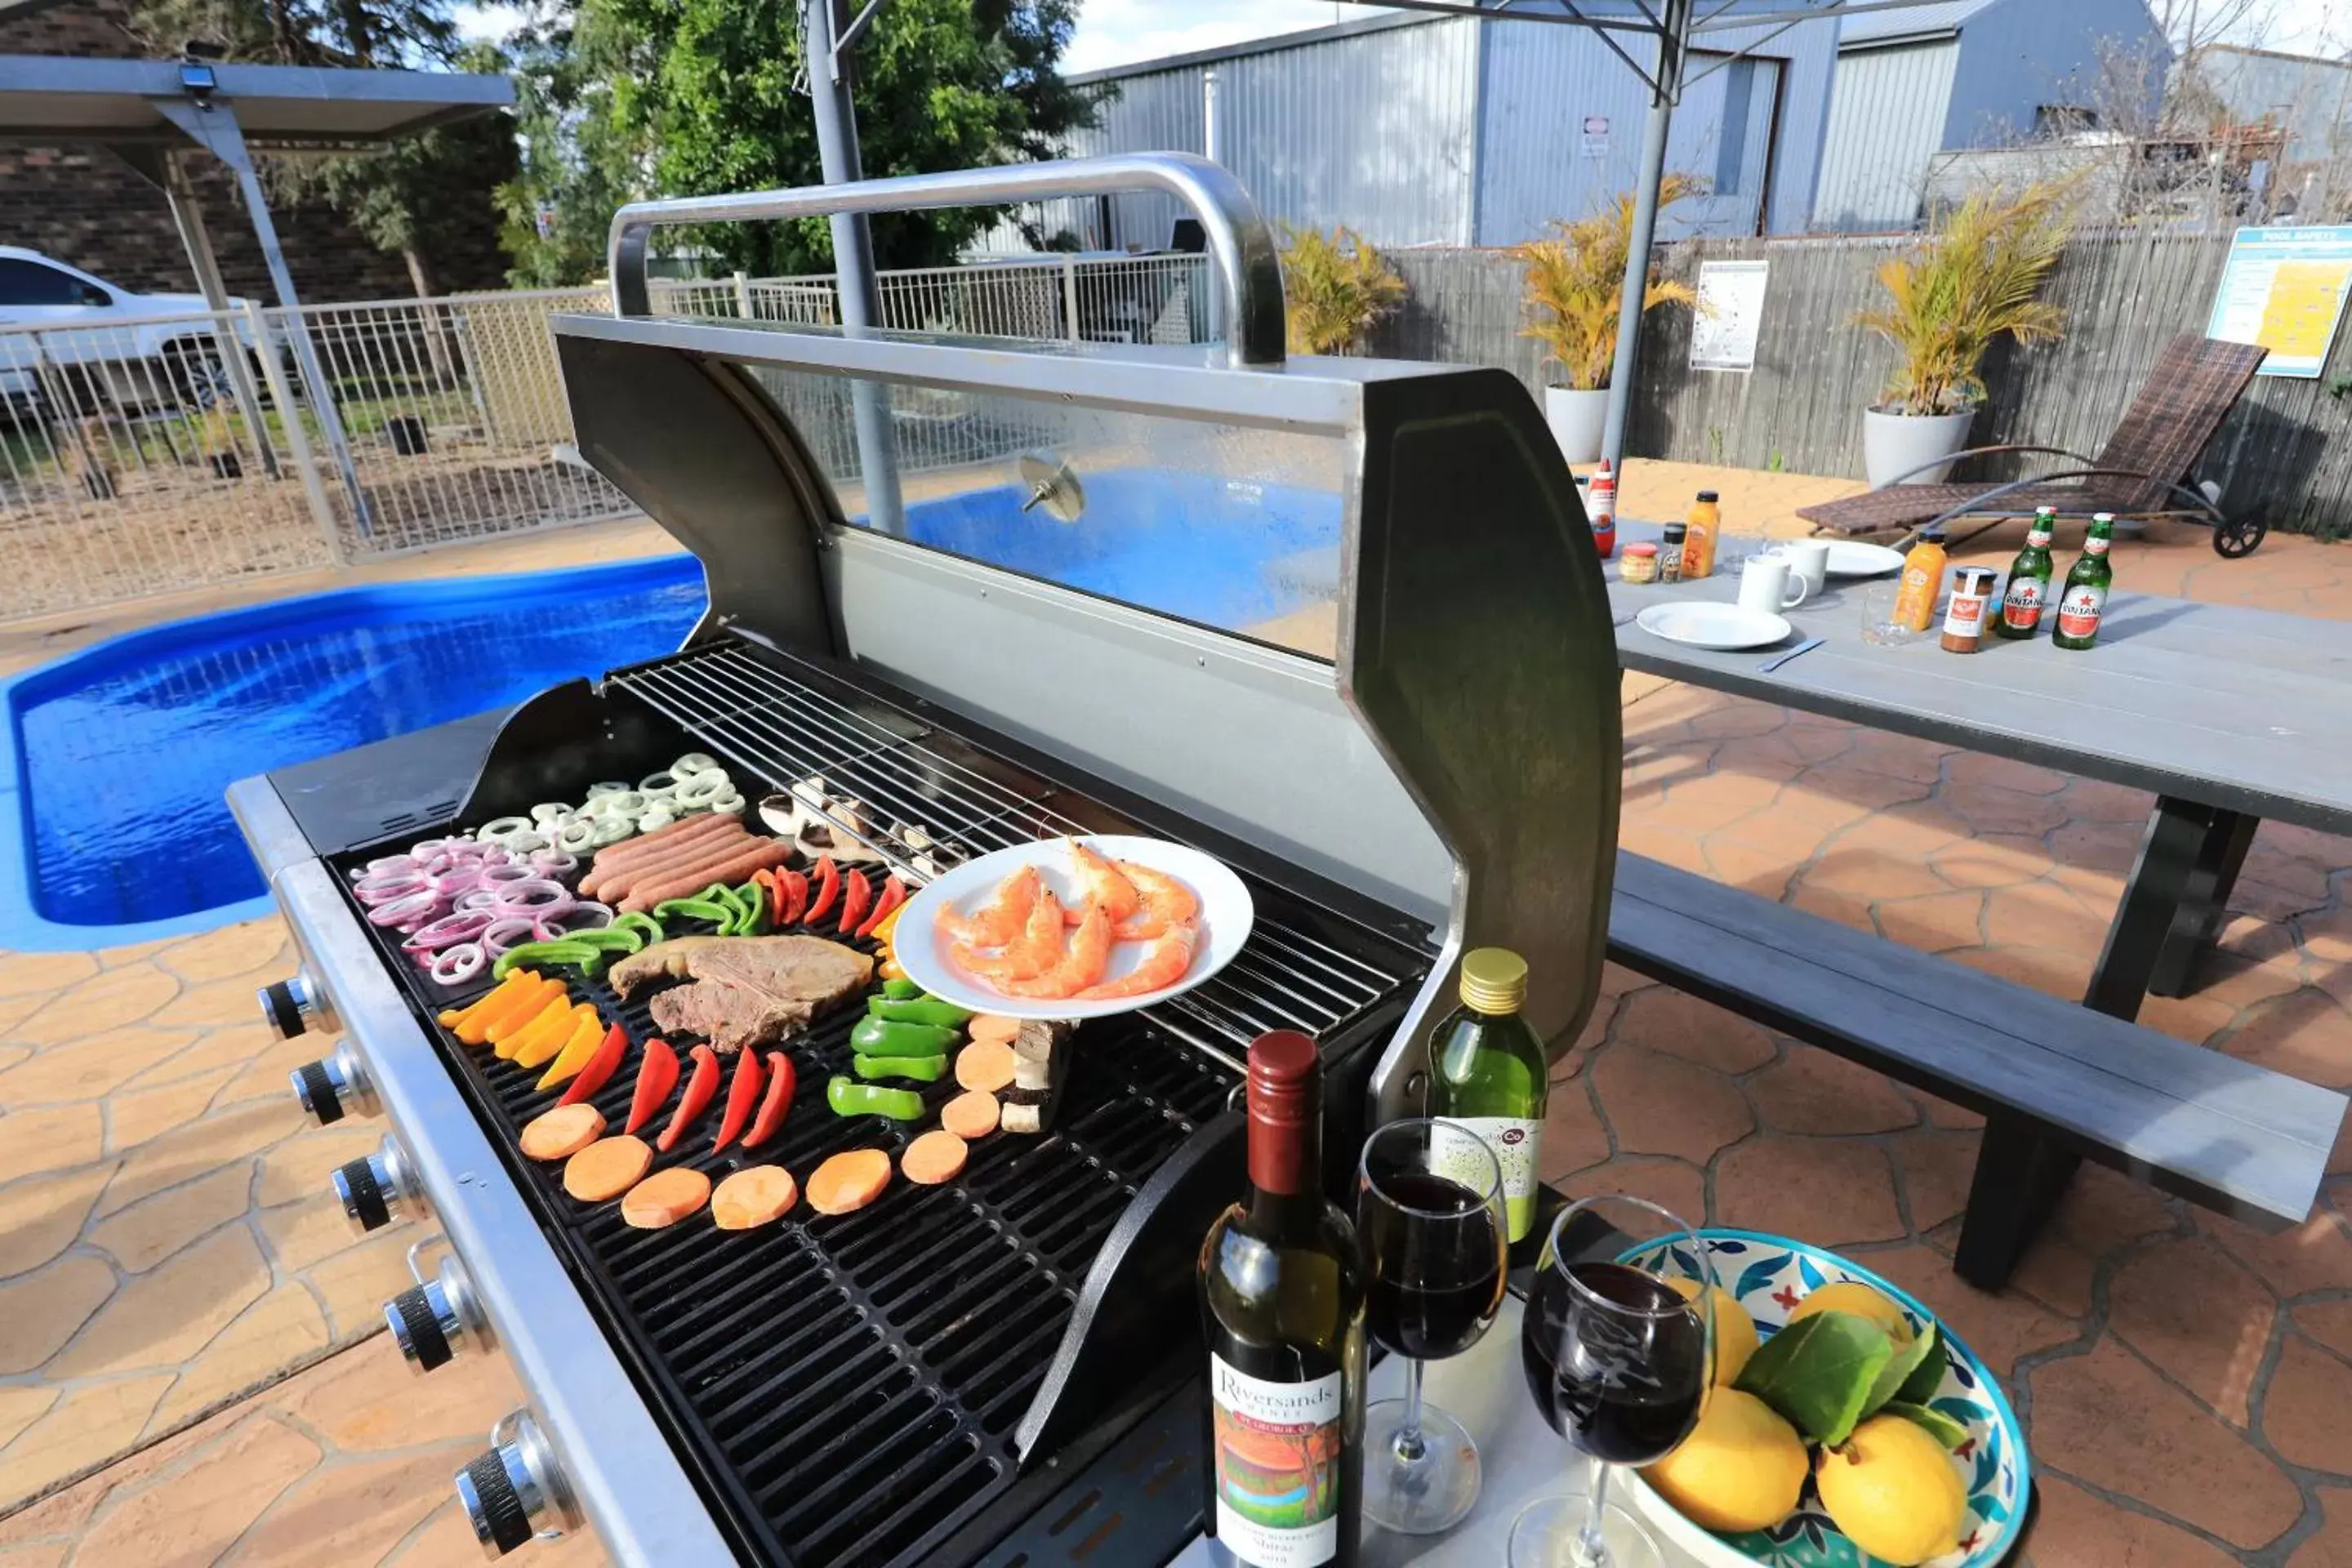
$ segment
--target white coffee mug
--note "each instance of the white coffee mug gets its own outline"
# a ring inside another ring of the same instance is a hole
[[[1827,541],[1806,540],[1785,542],[1775,547],[1769,553],[1788,560],[1795,572],[1803,581],[1809,593],[1824,591],[1827,580],[1827,563],[1831,546]]]
[[[1750,558],[1743,567],[1738,602],[1742,608],[1773,615],[1795,607],[1806,598],[1811,588],[1796,573],[1791,562],[1777,555],[1760,555]]]

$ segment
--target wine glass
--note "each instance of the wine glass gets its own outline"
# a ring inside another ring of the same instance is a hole
[[[1408,1361],[1406,1397],[1372,1404],[1366,1413],[1364,1515],[1376,1523],[1403,1534],[1433,1534],[1459,1522],[1478,1499],[1481,1474],[1476,1445],[1460,1421],[1422,1400],[1423,1363],[1461,1354],[1486,1334],[1497,1314],[1504,1296],[1507,1245],[1500,1166],[1492,1150],[1468,1127],[1434,1119],[1410,1119],[1384,1125],[1368,1139],[1360,1162],[1357,1226],[1367,1283],[1366,1327],[1372,1340]]]
[[[1659,1568],[1657,1544],[1633,1514],[1608,1496],[1613,1465],[1650,1465],[1674,1451],[1696,1426],[1710,1376],[1714,1325],[1708,1291],[1689,1300],[1661,1278],[1633,1266],[1574,1255],[1570,1230],[1582,1215],[1614,1228],[1627,1243],[1679,1245],[1706,1271],[1706,1256],[1690,1227],[1662,1206],[1631,1196],[1602,1194],[1573,1204],[1556,1221],[1528,1297],[1523,1322],[1522,1357],[1532,1394],[1547,1422],[1587,1458],[1583,1488],[1530,1504],[1515,1521],[1509,1544],[1509,1568]]]

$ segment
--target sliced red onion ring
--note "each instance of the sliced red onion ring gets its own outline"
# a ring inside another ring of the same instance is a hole
[[[442,900],[431,891],[421,891],[378,905],[370,910],[367,918],[374,925],[397,927],[418,924],[436,917],[443,909]]]
[[[537,879],[537,874],[528,864],[509,861],[497,865],[481,868],[480,883],[484,887],[505,888],[522,881]]]
[[[364,905],[373,907],[430,890],[425,878],[415,871],[364,878],[353,885],[353,895]]]
[[[372,859],[361,869],[352,874],[355,881],[373,878],[415,872],[420,868],[420,863],[415,855],[394,855]]]
[[[470,911],[450,914],[433,921],[422,927],[403,944],[405,950],[414,952],[434,951],[478,939],[495,918],[488,911]]]
[[[608,905],[592,900],[580,900],[560,913],[541,917],[537,922],[541,927],[550,929],[558,935],[582,931],[604,929],[611,924],[615,913]]]
[[[503,955],[509,949],[525,941],[539,940],[535,922],[526,918],[507,916],[494,920],[481,933],[479,942],[484,951],[493,958]]]
[[[532,852],[529,858],[529,865],[538,874],[549,877],[560,877],[569,875],[578,869],[579,862],[575,856],[561,848],[547,848]]]
[[[499,890],[489,887],[480,887],[457,895],[452,904],[453,912],[487,912],[496,915],[501,901]]]
[[[574,902],[573,897],[557,882],[548,878],[527,878],[502,883],[499,888],[503,906],[511,913],[539,918],[560,914],[571,909]]]
[[[446,986],[461,984],[481,971],[488,959],[483,946],[477,942],[465,942],[443,950],[435,956],[429,967],[429,974],[438,984]]]

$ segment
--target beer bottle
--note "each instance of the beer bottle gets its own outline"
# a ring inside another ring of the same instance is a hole
[[[2102,512],[2094,515],[2083,553],[2070,571],[2057,605],[2058,615],[2053,639],[2054,647],[2073,651],[2092,648],[2100,626],[2112,581],[2112,568],[2107,557],[2112,540],[2114,519],[2111,513]]]
[[[2054,564],[2050,546],[2053,536],[2055,515],[2053,508],[2038,508],[2023,546],[2011,566],[2000,614],[1993,627],[1999,636],[2011,639],[2028,639],[2035,635],[2049,597]]]

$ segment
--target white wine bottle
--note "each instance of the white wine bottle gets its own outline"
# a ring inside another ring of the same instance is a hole
[[[1312,1568],[1357,1563],[1360,1541],[1365,1378],[1364,1290],[1353,1228],[1346,1215],[1325,1197],[1321,1184],[1321,1079],[1318,1048],[1306,1035],[1282,1030],[1260,1037],[1249,1049],[1247,1086],[1248,1195],[1216,1220],[1205,1240],[1199,1267],[1204,1334],[1209,1352],[1209,1528],[1233,1556],[1252,1568]]]
[[[1467,1127],[1489,1146],[1501,1170],[1508,1241],[1517,1244],[1529,1233],[1533,1218],[1548,1090],[1548,1068],[1541,1043],[1519,1015],[1527,992],[1528,966],[1519,955],[1505,948],[1471,949],[1461,960],[1459,987],[1462,1005],[1439,1026],[1432,1037],[1427,1114]],[[1475,1174],[1482,1163],[1475,1149],[1462,1150],[1463,1171],[1445,1166],[1446,1148],[1435,1145],[1432,1167],[1458,1180]]]

